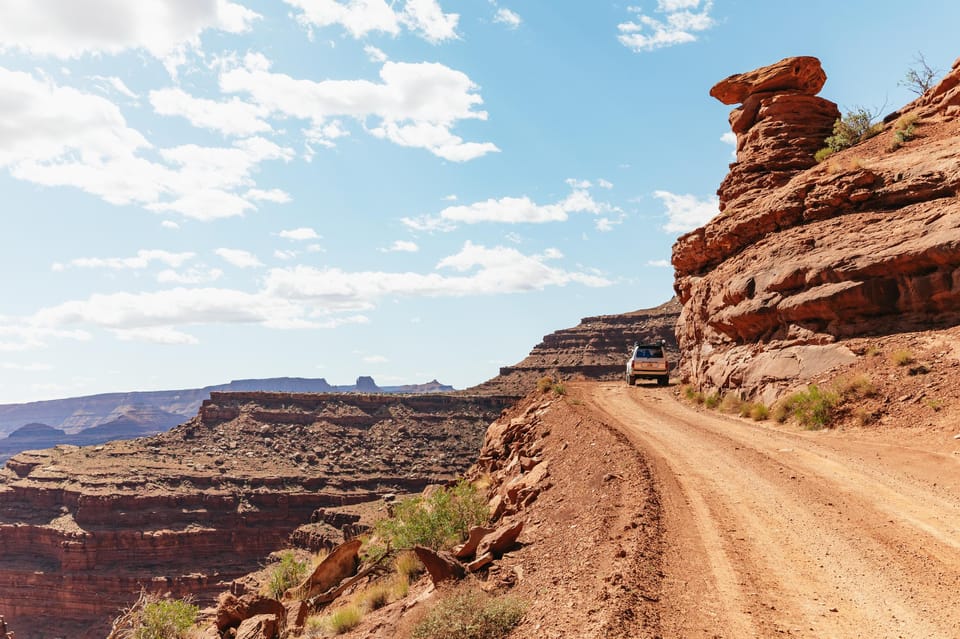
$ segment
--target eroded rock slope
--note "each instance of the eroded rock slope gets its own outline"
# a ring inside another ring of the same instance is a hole
[[[19,453],[0,472],[0,611],[18,639],[103,637],[117,611],[132,602],[141,587],[178,596],[193,594],[203,605],[234,578],[255,570],[262,557],[289,543],[291,533],[321,509],[378,500],[384,493],[418,491],[428,484],[448,481],[470,466],[489,422],[499,415],[507,400],[496,397],[214,392],[194,419],[161,435],[91,447],[59,446],[50,450]]]
[[[815,96],[826,78],[816,58],[790,58],[774,65],[725,79],[710,94],[729,104],[740,103],[729,118],[737,139],[737,160],[719,189],[721,214],[705,226],[679,238],[673,249],[676,291],[683,306],[677,328],[684,379],[703,389],[736,388],[770,400],[787,388],[855,358],[842,342],[846,338],[960,324],[960,120],[960,60],[939,84],[922,97],[886,118],[881,133],[817,164],[813,157],[839,114],[834,105]],[[912,124],[911,137],[899,145],[894,136]]]

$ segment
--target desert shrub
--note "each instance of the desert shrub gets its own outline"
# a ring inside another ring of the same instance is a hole
[[[922,95],[932,87],[935,79],[942,71],[930,67],[922,53],[918,53],[913,60],[914,66],[910,67],[905,74],[904,78],[898,82],[898,86],[902,86],[914,93],[918,95]]]
[[[911,351],[904,349],[898,349],[891,354],[890,359],[891,363],[897,366],[905,366],[913,363],[915,359]]]
[[[690,401],[694,401],[697,394],[696,390],[692,386],[688,385],[683,385],[681,388],[681,393],[684,398]]]
[[[189,599],[161,599],[156,595],[141,591],[138,600],[115,620],[107,639],[184,639],[196,620],[199,610]]]
[[[566,390],[565,385],[561,382],[557,382],[559,383],[554,384],[552,388],[553,388],[553,392],[557,395],[561,395],[561,396],[566,394]]]
[[[522,619],[525,607],[519,600],[511,596],[491,596],[474,587],[464,586],[447,594],[414,628],[411,635],[412,639],[449,639],[455,637],[459,639],[499,639],[506,636]]]
[[[858,374],[851,377],[840,380],[837,385],[836,390],[844,399],[858,399],[876,396],[877,391],[876,387],[869,376],[865,374]]]
[[[937,399],[933,398],[934,399],[929,399],[925,400],[924,404],[930,408],[935,412],[939,412],[943,408],[943,404],[942,400]]]
[[[355,604],[350,604],[332,611],[320,619],[320,627],[326,628],[330,632],[335,635],[339,635],[345,633],[354,628],[359,624],[363,617],[363,610]]]
[[[815,159],[820,162],[832,153],[851,147],[860,142],[874,136],[882,130],[882,123],[875,123],[876,115],[864,107],[856,107],[835,122],[833,128],[833,134],[824,140],[825,147],[815,154]]]
[[[694,392],[693,400],[696,404],[700,405],[704,404],[706,400],[706,396],[701,392]]]
[[[544,376],[539,379],[536,386],[537,390],[542,393],[546,392],[552,388],[554,384],[553,378],[549,376]]]
[[[800,391],[789,396],[783,403],[787,415],[792,416],[802,427],[813,430],[823,428],[830,423],[836,406],[839,401],[839,394],[822,390],[815,384],[810,384],[805,391]]]
[[[748,413],[749,417],[755,421],[763,421],[769,418],[770,412],[767,406],[758,402],[749,404],[749,411]]]
[[[292,551],[287,550],[280,554],[280,560],[270,571],[266,587],[267,594],[274,599],[281,599],[284,591],[297,585],[306,577],[310,567],[310,562],[298,560]]]
[[[488,502],[471,483],[462,480],[453,487],[440,489],[425,497],[421,495],[402,500],[394,505],[394,516],[378,521],[375,527],[376,534],[394,549],[409,549],[416,545],[422,545],[438,550],[451,547],[464,540],[469,529],[474,526],[485,524],[489,517]]]
[[[915,134],[915,125],[918,118],[915,114],[909,114],[899,118],[895,123],[893,135],[893,142],[891,143],[890,150],[895,150],[899,148],[905,143],[913,138]]]
[[[401,574],[395,574],[388,584],[390,590],[390,594],[393,600],[401,599],[407,596],[408,592],[409,592],[410,582],[409,578]]]
[[[852,414],[858,425],[862,426],[866,426],[872,423],[876,420],[876,416],[873,412],[861,407],[855,409]]]
[[[399,553],[395,558],[393,564],[395,571],[409,582],[424,572],[425,568],[413,551],[406,550]]]
[[[721,401],[720,395],[716,391],[706,396],[704,400],[704,404],[708,409],[714,409],[718,407]]]
[[[867,357],[874,357],[880,354],[879,348],[874,345],[870,345],[872,346],[867,347],[864,353]]]
[[[790,415],[790,411],[787,399],[785,399],[777,402],[773,405],[770,415],[772,419],[779,423],[784,423]]]
[[[362,608],[370,611],[377,610],[389,603],[391,596],[391,585],[384,581],[380,581],[371,585],[359,593],[354,600],[356,604]]]
[[[739,395],[733,392],[728,392],[724,394],[720,403],[719,408],[722,412],[731,413],[740,413],[744,404],[743,400],[739,396]]]

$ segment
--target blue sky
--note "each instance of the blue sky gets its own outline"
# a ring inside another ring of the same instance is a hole
[[[0,268],[0,403],[122,390],[194,387],[247,377],[308,376],[345,384],[366,373],[382,384],[422,382],[435,377],[461,388],[480,382],[522,358],[543,335],[589,316],[655,306],[672,296],[671,244],[679,234],[703,223],[716,211],[715,191],[732,159],[726,107],[708,96],[709,87],[724,77],[796,55],[817,55],[829,77],[821,95],[847,108],[890,112],[914,97],[898,83],[918,52],[944,72],[960,52],[953,46],[960,4],[920,1],[892,8],[873,2],[766,2],[722,0],[545,1],[519,0],[137,0],[0,0]]]

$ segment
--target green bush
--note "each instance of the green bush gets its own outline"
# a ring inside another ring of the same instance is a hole
[[[810,384],[805,391],[794,393],[785,400],[782,405],[786,412],[799,422],[805,428],[813,430],[823,428],[829,424],[833,416],[834,410],[839,400],[839,395],[832,392],[824,391],[814,384]]]
[[[879,133],[882,129],[882,123],[875,123],[875,115],[863,107],[857,107],[833,124],[833,135],[827,137],[824,141],[825,147],[815,154],[815,159],[819,162],[833,153],[850,147]]]
[[[720,395],[716,391],[706,396],[704,400],[704,404],[708,409],[714,409],[718,407],[721,401]]]
[[[736,392],[730,391],[723,395],[719,407],[722,412],[740,414],[745,403]]]
[[[195,623],[199,608],[188,601],[164,599],[162,600],[145,603],[140,614],[139,626],[133,635],[134,639],[181,639],[186,636],[186,632]]]
[[[474,587],[460,587],[446,596],[414,628],[411,635],[412,639],[500,639],[508,635],[524,616],[524,605],[514,597],[508,596],[495,597],[487,594]]]
[[[471,527],[487,523],[489,516],[488,502],[471,483],[462,480],[453,487],[440,489],[425,497],[417,496],[402,500],[394,505],[394,516],[378,521],[375,527],[376,534],[394,549],[409,549],[416,545],[422,545],[437,550],[449,548],[463,541]]]
[[[552,377],[548,376],[544,376],[539,379],[536,387],[539,392],[543,393],[551,389],[554,385],[554,381]]]
[[[558,395],[566,395],[566,390],[565,386],[561,381],[553,385],[553,392]]]
[[[266,587],[268,596],[280,600],[285,591],[300,584],[307,575],[310,568],[309,562],[298,560],[292,551],[284,551],[280,556],[280,560],[277,565],[272,568]]]
[[[770,414],[769,409],[763,403],[751,403],[749,406],[749,417],[755,421],[763,421],[769,418]]]
[[[363,618],[363,610],[358,606],[351,604],[342,608],[338,608],[323,618],[323,625],[331,632],[336,635],[341,635],[352,630],[358,626]]]

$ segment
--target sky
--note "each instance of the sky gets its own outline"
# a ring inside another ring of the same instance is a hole
[[[382,385],[438,380],[462,388],[484,381],[523,357],[547,333],[577,324],[582,317],[653,307],[672,297],[671,245],[679,235],[707,222],[717,211],[716,189],[734,159],[726,107],[707,95],[711,86],[725,77],[799,54],[820,57],[829,80],[820,94],[846,110],[862,106],[882,116],[916,97],[899,83],[919,54],[943,73],[960,53],[954,42],[960,3],[780,2],[733,0],[272,0],[0,0],[0,404],[117,391],[192,388],[244,378],[285,376],[320,377],[339,385],[370,374]]]

